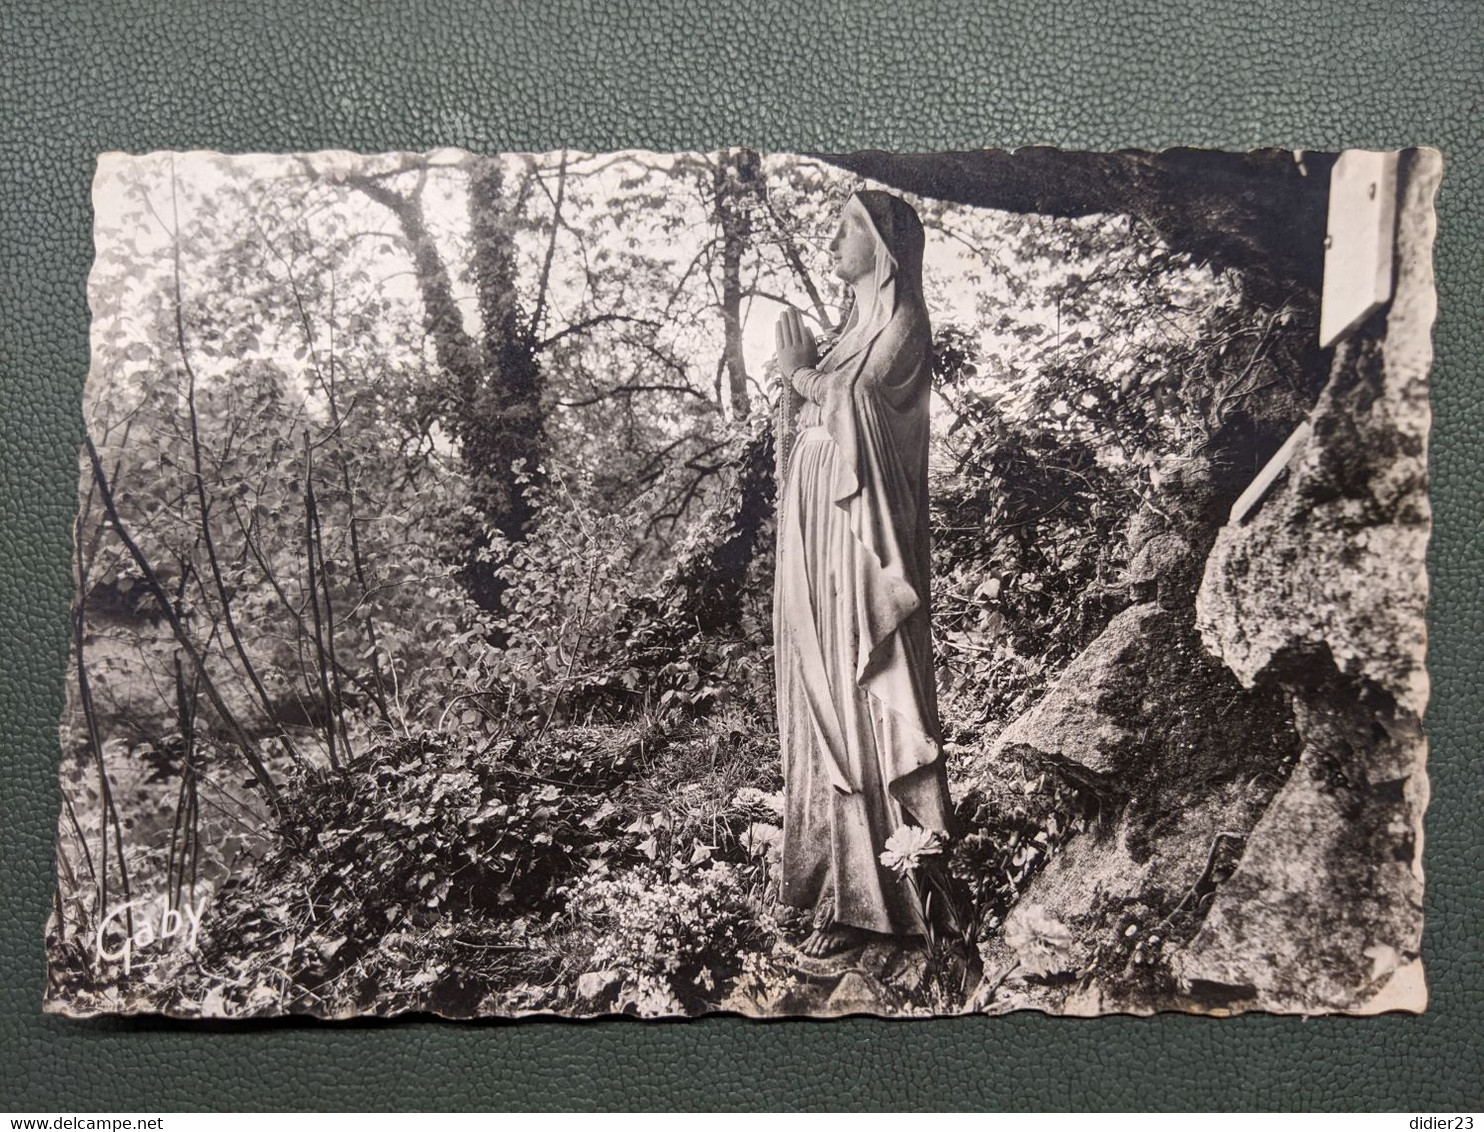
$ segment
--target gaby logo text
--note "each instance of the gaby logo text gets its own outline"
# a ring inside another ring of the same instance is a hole
[[[208,894],[177,909],[166,900],[157,902],[147,898],[131,901],[112,910],[100,922],[95,939],[95,955],[100,962],[122,961],[125,973],[130,973],[135,952],[173,941],[193,949],[196,944],[203,914],[209,898]]]

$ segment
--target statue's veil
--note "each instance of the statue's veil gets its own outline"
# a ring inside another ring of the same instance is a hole
[[[841,338],[821,366],[822,371],[833,371],[860,360],[889,323],[903,301],[920,301],[924,232],[916,212],[902,198],[877,190],[862,190],[851,197],[845,211],[864,221],[875,239],[876,253],[872,286],[857,291],[859,297],[846,321]]]
[[[875,239],[876,255],[871,287],[860,289],[860,297],[846,316],[839,341],[819,365],[820,372],[846,371],[843,393],[825,407],[825,424],[854,461],[854,425],[839,416],[843,412],[849,416],[850,393],[869,360],[872,346],[908,302],[922,308],[922,266],[926,235],[916,211],[904,199],[880,190],[860,190],[849,199],[845,208],[864,220]],[[775,432],[775,475],[780,494],[787,478],[796,432],[801,398],[785,379],[780,395]]]

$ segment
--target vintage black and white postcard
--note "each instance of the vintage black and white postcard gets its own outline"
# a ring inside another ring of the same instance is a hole
[[[87,380],[47,1009],[68,1014],[586,1016],[1191,1012],[1371,1013],[1421,1009],[1428,403],[1436,151],[798,154],[713,153],[105,155],[96,170],[92,366]]]

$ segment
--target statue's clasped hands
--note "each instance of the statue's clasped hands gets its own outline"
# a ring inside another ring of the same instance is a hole
[[[780,314],[775,327],[776,351],[776,362],[780,375],[786,380],[798,369],[816,366],[820,357],[815,336],[806,326],[802,316],[797,310],[787,309]]]

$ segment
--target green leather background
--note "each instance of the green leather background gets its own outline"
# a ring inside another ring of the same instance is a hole
[[[1484,141],[1484,8],[1477,0],[1070,3],[1066,0],[806,0],[786,3],[580,0],[466,2],[2,0],[0,76],[0,373],[0,775],[4,778],[0,866],[0,1107],[49,1111],[294,1108],[596,1107],[1363,1108],[1441,1111],[1484,1107],[1480,734],[1484,701],[1484,377]],[[1434,384],[1431,664],[1434,682],[1425,951],[1434,1003],[1424,1017],[1062,1020],[1038,1016],[942,1021],[567,1023],[188,1026],[158,1022],[71,1021],[39,1014],[55,811],[56,721],[61,705],[81,386],[87,363],[90,176],[98,151],[204,147],[228,150],[619,147],[706,148],[741,142],[768,149],[936,148],[1035,143],[1081,147],[1439,145],[1447,154],[1437,248],[1441,305]]]

